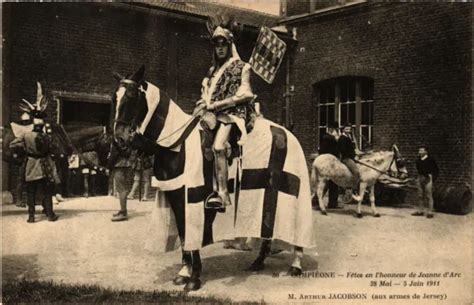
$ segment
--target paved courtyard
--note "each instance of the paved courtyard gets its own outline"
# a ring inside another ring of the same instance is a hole
[[[372,303],[373,294],[409,294],[446,295],[447,299],[441,304],[465,304],[471,299],[472,215],[462,216],[438,214],[431,220],[411,216],[413,209],[409,207],[398,208],[384,207],[379,208],[382,218],[375,218],[368,215],[361,219],[354,217],[356,205],[346,205],[344,210],[331,210],[328,217],[313,211],[315,233],[317,237],[317,248],[307,250],[303,262],[306,273],[304,278],[288,278],[285,274],[292,260],[291,253],[283,252],[266,259],[266,270],[258,273],[250,273],[243,271],[257,255],[256,250],[249,252],[223,249],[223,243],[217,243],[202,250],[203,266],[203,289],[192,294],[228,297],[235,301],[246,300],[302,304],[306,302],[359,304],[367,302]],[[3,206],[2,221],[2,243],[3,281],[13,281],[21,279],[37,279],[76,284],[95,284],[110,288],[151,290],[160,289],[171,290],[182,289],[171,282],[180,266],[180,252],[158,253],[145,250],[153,202],[129,201],[130,220],[114,224],[109,219],[118,207],[117,199],[111,197],[73,198],[54,207],[60,218],[56,223],[47,222],[45,215],[38,215],[36,224],[26,224],[26,209],[9,205]],[[365,273],[387,273],[459,273],[459,277],[443,277],[415,278],[424,283],[423,287],[403,287],[405,280],[410,284],[411,279],[386,277],[366,278]],[[420,299],[415,304],[431,304],[437,299]],[[381,280],[392,280],[391,286],[380,287]],[[405,300],[391,300],[390,304],[410,304]],[[435,286],[427,286],[428,280],[439,281]],[[330,299],[332,294],[340,296],[336,299]],[[365,294],[367,298],[365,302],[360,297]],[[368,212],[370,207],[364,205],[364,210]],[[370,286],[375,279],[377,286]],[[388,302],[380,300],[381,305]],[[312,299],[300,299],[305,296]]]

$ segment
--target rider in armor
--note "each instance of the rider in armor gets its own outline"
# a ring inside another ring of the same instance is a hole
[[[207,75],[202,82],[202,93],[201,98],[197,103],[198,108],[205,107],[207,111],[215,115],[215,120],[204,120],[204,125],[215,132],[215,136],[212,147],[214,155],[214,159],[216,178],[214,185],[214,192],[206,202],[206,207],[210,208],[223,209],[231,203],[227,187],[228,169],[226,152],[229,147],[229,138],[232,126],[237,125],[241,133],[241,141],[245,141],[246,133],[246,127],[255,111],[252,102],[254,98],[249,80],[251,68],[249,64],[241,60],[234,43],[234,36],[232,32],[223,26],[217,26],[212,34],[213,52],[213,63]]]

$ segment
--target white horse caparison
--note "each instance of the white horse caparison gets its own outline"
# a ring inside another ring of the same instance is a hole
[[[181,170],[179,154],[171,151],[170,147],[163,147],[155,144],[160,141],[156,137],[170,124],[176,124],[179,128],[172,126],[167,128],[173,132],[189,123],[191,116],[184,113],[171,99],[167,99],[164,91],[159,91],[161,100],[158,105],[154,100],[147,98],[147,92],[160,89],[152,84],[143,80],[144,72],[144,66],[128,78],[115,73],[114,75],[119,82],[114,98],[115,107],[113,135],[119,149],[131,145],[135,148],[155,156],[155,163],[154,172],[156,177],[176,177]],[[176,219],[178,234],[182,243],[182,267],[173,281],[174,285],[184,285],[185,291],[198,290],[201,286],[200,278],[202,266],[199,249],[193,250],[184,250],[185,236],[185,207],[183,198],[184,194],[184,187],[164,192]],[[252,271],[263,270],[265,260],[271,252],[271,238],[263,238],[258,256],[247,270]],[[303,247],[294,245],[294,258],[287,275],[298,276],[302,274],[301,262],[303,255]],[[174,116],[172,120],[166,120],[168,108],[169,110],[171,103],[176,111],[183,114]],[[132,133],[136,128],[145,126],[144,120],[152,121],[153,117],[155,119],[143,133]],[[297,163],[305,161],[302,149],[300,155],[292,155],[291,158],[299,158]],[[309,210],[311,210],[311,203],[309,199],[309,191],[306,187],[306,195]],[[213,211],[209,217],[211,225],[217,212]],[[165,105],[169,103],[167,107],[159,107],[159,105]],[[166,134],[162,139],[166,139],[170,135]],[[159,134],[156,129],[160,129]],[[149,129],[150,134],[146,133]]]
[[[400,154],[396,145],[393,145],[391,151],[383,151],[370,153],[361,157],[357,164],[360,174],[360,187],[359,189],[360,199],[357,206],[357,217],[362,218],[361,205],[365,190],[369,187],[370,193],[371,210],[374,217],[380,217],[376,210],[375,201],[374,187],[377,181],[382,175],[386,176],[399,175],[403,178],[408,174],[405,166],[402,161]],[[354,184],[354,178],[349,169],[333,155],[329,154],[323,154],[316,157],[312,165],[311,176],[311,184],[313,195],[316,195],[319,203],[320,210],[323,215],[327,215],[326,209],[323,198],[327,190],[327,184],[330,179],[338,185],[345,188],[351,188]]]

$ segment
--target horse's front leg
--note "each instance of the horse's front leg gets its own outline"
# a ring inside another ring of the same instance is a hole
[[[201,282],[200,277],[202,269],[202,265],[199,250],[194,250],[192,251],[185,251],[190,253],[189,256],[191,260],[191,273],[189,278],[184,288],[185,291],[192,291],[199,290],[201,287]]]
[[[189,251],[184,251],[182,248],[182,266],[178,274],[173,280],[173,284],[178,285],[182,285],[187,284],[191,276],[192,270],[192,265],[191,252]]]
[[[271,240],[263,239],[260,248],[259,254],[255,260],[246,270],[249,271],[260,271],[264,269],[264,262],[266,258],[270,253],[271,249]]]
[[[361,210],[361,206],[364,196],[365,191],[367,186],[367,183],[366,182],[362,182],[360,183],[359,196],[361,198],[359,198],[357,206],[357,216],[358,218],[362,218],[363,216]]]
[[[287,274],[291,276],[300,276],[302,273],[301,258],[302,260],[303,254],[303,248],[301,247],[295,246],[294,249],[294,256],[295,256],[292,264]]]
[[[370,188],[370,200],[372,212],[374,217],[380,217],[380,214],[376,211],[375,200],[375,193],[374,188],[375,190],[375,185],[372,185]]]

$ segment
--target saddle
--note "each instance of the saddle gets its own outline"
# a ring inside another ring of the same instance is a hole
[[[216,133],[217,123],[212,130],[205,121],[201,121],[201,125],[203,129],[203,137],[201,143],[204,152],[204,156],[207,161],[213,161],[214,157],[213,149],[213,145]],[[226,157],[231,163],[233,159],[241,155],[240,148],[238,144],[240,137],[240,133],[238,128],[234,125],[231,130],[228,141],[226,147]]]
[[[215,114],[211,112],[205,112],[200,119],[200,123],[203,130],[204,134],[201,145],[202,145],[204,153],[206,160],[211,161],[213,160],[214,156],[212,148],[214,141],[217,128],[220,123],[217,119]],[[238,142],[240,139],[240,131],[236,124],[232,124],[232,128],[229,137],[226,152],[227,159],[230,161],[235,158],[241,156],[241,151]],[[252,115],[246,124],[246,128],[247,134],[252,131],[255,123],[256,115]]]

